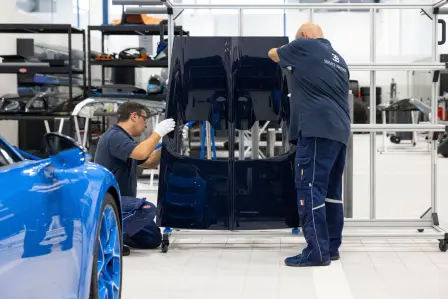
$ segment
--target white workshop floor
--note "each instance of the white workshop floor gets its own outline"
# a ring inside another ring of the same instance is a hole
[[[149,251],[132,251],[131,256],[124,258],[124,276],[123,299],[166,298],[235,298],[274,299],[278,298],[331,299],[406,299],[448,299],[448,253],[439,252],[437,241],[379,239],[345,240],[341,249],[341,260],[323,268],[290,268],[283,265],[284,258],[298,253],[304,246],[303,238],[244,238],[240,237],[222,238],[172,238],[168,254],[162,254],[159,250]],[[390,153],[377,155],[377,218],[418,218],[430,205],[430,154],[413,153],[409,154]],[[367,135],[356,135],[354,146],[354,218],[369,218],[369,139]],[[448,176],[448,159],[438,158],[438,177],[439,217],[442,227],[448,231],[448,191],[444,192]],[[155,202],[157,193],[148,191],[147,179],[139,182],[139,195]],[[383,144],[379,137],[377,145]]]

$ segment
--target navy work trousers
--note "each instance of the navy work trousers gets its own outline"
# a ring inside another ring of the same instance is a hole
[[[123,196],[122,198],[123,214],[123,238],[124,244],[133,248],[144,249],[154,249],[160,246],[162,239],[161,231],[154,221],[157,211],[155,205],[143,199]]]
[[[346,157],[346,145],[329,139],[310,137],[302,137],[300,136],[297,143],[295,164],[296,168],[295,184],[297,190],[299,215],[302,225],[303,233],[307,243],[307,246],[302,253],[311,261],[316,262],[326,262],[332,257],[339,255],[339,248],[341,244],[343,225],[344,224],[342,198],[342,180]]]

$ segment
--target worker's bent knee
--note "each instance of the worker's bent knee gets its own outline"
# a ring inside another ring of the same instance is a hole
[[[143,206],[142,205],[142,209],[156,209],[156,207],[153,203],[149,202],[145,202]]]

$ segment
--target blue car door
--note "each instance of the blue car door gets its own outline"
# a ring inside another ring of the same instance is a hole
[[[77,181],[53,167],[48,159],[36,161],[26,161],[19,155],[0,137],[0,287],[2,299],[53,299],[77,298],[80,276],[82,252],[82,236],[80,220],[80,206],[81,198],[75,198],[69,194],[73,187],[80,184],[83,180]]]

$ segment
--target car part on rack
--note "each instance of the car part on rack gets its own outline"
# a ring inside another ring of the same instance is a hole
[[[109,96],[124,96],[122,97],[131,96],[136,96],[147,97],[147,93],[144,89],[131,85],[124,85],[117,84],[113,85],[105,85],[97,87],[92,87],[90,90],[93,95],[102,96],[106,97]]]
[[[119,58],[125,60],[150,60],[150,57],[148,56],[146,48],[140,47],[136,47],[134,48],[127,48],[121,51],[118,55]]]
[[[165,86],[163,78],[160,75],[154,74],[150,76],[149,80],[148,78],[147,93],[150,94],[160,94],[165,92]]]

